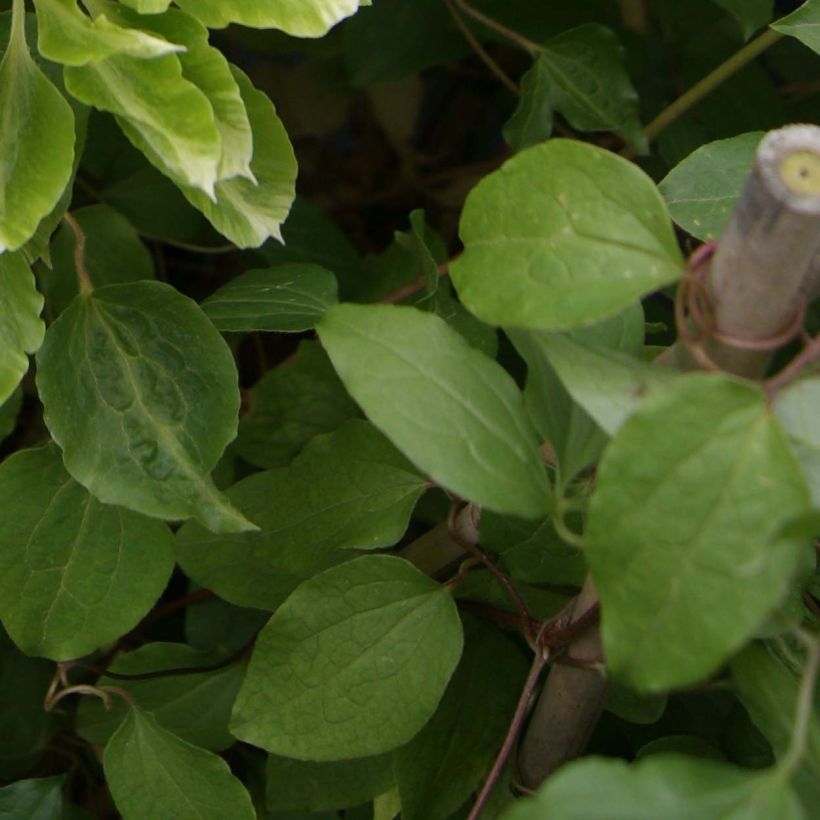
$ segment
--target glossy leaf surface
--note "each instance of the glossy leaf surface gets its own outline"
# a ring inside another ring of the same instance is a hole
[[[460,232],[466,251],[451,265],[451,276],[465,306],[491,325],[556,330],[591,324],[619,312],[645,294],[681,276],[680,255],[664,205],[653,183],[633,164],[599,148],[570,140],[554,139],[520,153],[484,179],[469,194],[461,217]]]
[[[800,650],[791,643],[787,637],[781,637],[765,643],[753,643],[733,659],[730,667],[734,689],[755,724],[771,745],[776,757],[782,760],[790,751],[794,731],[801,731],[795,725],[802,676],[804,672]],[[815,698],[813,707],[805,717],[805,747],[792,783],[807,806],[816,805],[820,797],[820,706]]]
[[[58,63],[77,66],[99,61],[118,54],[136,58],[148,59],[166,54],[182,51],[183,47],[177,42],[155,37],[146,32],[124,28],[117,25],[103,13],[93,18],[80,9],[75,0],[35,0],[38,24],[38,49],[43,56]]]
[[[220,154],[216,177],[221,180],[238,176],[253,180],[250,164],[254,146],[251,126],[239,88],[227,59],[218,49],[209,45],[207,29],[193,17],[177,10],[171,10],[164,14],[147,16],[135,14],[115,5],[108,12],[119,22],[132,27],[131,30],[144,29],[181,46],[183,51],[178,56],[184,78],[192,83],[206,96],[212,107],[214,121],[220,138]]]
[[[661,392],[674,381],[677,375],[673,370],[657,367],[617,351],[583,344],[566,335],[556,334],[539,334],[538,340],[551,365],[572,397],[608,435],[613,436],[622,424],[642,403],[648,396]]]
[[[128,138],[164,171],[192,187],[202,189],[206,198],[213,195],[221,153],[221,139],[208,97],[192,82],[185,78],[179,56],[170,54],[149,60],[117,55],[102,61],[81,66],[66,66],[64,74],[67,91],[82,102],[115,115]]]
[[[374,755],[401,745],[417,733],[435,711],[462,651],[462,629],[451,594],[405,561],[393,556],[366,556],[322,572],[300,586],[276,612],[258,638],[245,681],[235,705],[232,730],[241,739],[281,755],[311,760],[326,761]],[[405,696],[396,698],[397,684]]]
[[[332,432],[349,419],[359,417],[361,412],[336,374],[325,352],[316,341],[305,340],[300,344],[295,357],[265,374],[249,393],[247,412],[240,419],[236,449],[240,456],[251,464],[267,468],[287,465],[311,439],[320,434]]]
[[[67,470],[103,502],[123,505],[148,515],[170,519],[196,517],[217,531],[241,531],[253,527],[240,514],[233,510],[207,477],[236,431],[239,400],[236,371],[231,353],[211,323],[191,300],[161,282],[141,282],[104,287],[89,294],[81,294],[50,328],[38,358],[38,385],[48,427],[62,448]]]
[[[19,248],[27,242],[35,232],[41,220],[50,213],[60,198],[71,176],[75,144],[74,116],[68,103],[32,59],[26,41],[24,3],[15,1],[10,37],[0,62],[0,111],[4,112],[0,133],[0,254]]]
[[[239,509],[259,523],[260,532],[231,536],[215,536],[196,523],[185,524],[177,536],[177,558],[190,576],[235,604],[274,610],[299,583],[319,571],[355,554],[340,555],[337,550],[357,548],[371,549],[395,544],[405,531],[411,512],[427,483],[379,431],[361,420],[351,420],[333,434],[318,437],[288,466],[250,476],[228,489],[228,497]]]
[[[246,667],[240,660],[223,668],[193,674],[168,675],[144,680],[116,680],[103,675],[96,685],[115,685],[127,691],[143,709],[150,712],[160,726],[189,743],[214,751],[221,751],[235,743],[228,731],[228,723],[232,706]],[[131,675],[160,672],[167,670],[210,666],[229,656],[230,652],[215,653],[199,651],[185,644],[157,642],[146,644],[131,652],[119,654],[110,668],[112,672]],[[99,699],[83,699],[78,709],[77,728],[80,735],[95,745],[104,745],[126,717],[129,707],[122,698],[117,698],[107,710]]]
[[[165,525],[122,508],[103,505],[65,471],[58,447],[51,445],[34,450],[20,451],[0,464],[0,496],[18,499],[0,521],[0,617],[12,638],[27,653],[65,660],[89,654],[133,628],[159,598],[170,577],[173,566],[171,533]]]
[[[588,24],[564,32],[549,41],[540,48],[537,59],[547,76],[551,87],[549,93],[554,109],[560,112],[573,127],[582,131],[612,131],[620,136],[642,153],[647,151],[647,140],[643,132],[638,113],[638,97],[623,64],[623,50],[616,36],[611,30],[596,24]]]
[[[303,761],[270,755],[266,767],[266,806],[270,812],[312,812],[327,811],[359,805],[389,790],[394,783],[393,767],[390,754],[326,763]]]
[[[161,816],[181,820],[254,820],[256,815],[245,787],[231,772],[226,762],[216,755],[187,743],[161,727],[151,714],[133,706],[123,722],[106,745],[103,762],[106,779],[115,803],[125,820],[155,820]]]
[[[21,253],[1,253],[0,258],[0,403],[5,402],[13,392],[29,368],[28,354],[36,352],[44,339],[45,327],[40,315],[43,305],[43,298],[36,289],[34,277]]]
[[[807,0],[800,7],[789,15],[778,20],[770,26],[779,32],[795,37],[815,52],[820,53],[820,0]]]
[[[409,743],[396,752],[394,764],[404,820],[443,820],[451,816],[480,784],[501,746],[527,672],[525,657],[511,641],[493,628],[477,621],[466,621],[465,626],[465,646],[464,653],[435,715]]]
[[[776,537],[782,525],[808,508],[807,490],[784,436],[770,414],[761,390],[725,377],[690,374],[648,401],[621,426],[600,464],[589,513],[586,556],[601,599],[603,642],[611,674],[638,690],[653,691],[692,683],[709,675],[736,648],[744,642],[785,595],[804,546],[802,540]]]
[[[422,470],[440,485],[490,509],[533,518],[547,511],[550,489],[534,433],[525,414],[522,397],[511,378],[496,363],[472,347],[439,317],[410,308],[342,304],[331,309],[318,325],[319,336],[344,384],[371,420]]]
[[[202,303],[202,309],[220,331],[264,331],[297,332],[311,329],[315,323],[337,300],[337,285],[334,275],[323,268],[313,265],[290,265],[280,267],[248,271],[233,279]]]
[[[814,507],[820,509],[820,414],[817,409],[820,405],[820,377],[812,376],[792,383],[779,393],[775,401],[774,412],[788,438],[801,467],[812,498]]]
[[[298,37],[317,37],[326,33],[328,29],[340,20],[353,14],[362,3],[358,0],[180,0],[179,5],[197,17],[210,27],[223,27],[231,23],[260,28],[277,28]]]
[[[0,789],[0,818],[7,820],[63,820],[63,796],[62,792],[63,776],[20,780]]]
[[[701,820],[722,820],[746,818],[782,818],[786,820],[802,820],[806,816],[796,796],[783,778],[774,773],[749,771],[722,763],[674,754],[658,754],[628,766],[623,760],[591,757],[568,765],[547,782],[533,798],[523,800],[501,816],[503,820],[541,820],[546,817],[556,820],[655,820],[661,817],[671,820],[683,820],[696,816]]]
[[[281,225],[286,218],[295,195],[296,161],[289,139],[271,101],[266,95],[254,88],[246,76],[234,68],[233,72],[246,108],[253,136],[254,152],[250,167],[255,182],[242,177],[220,180],[215,187],[213,200],[202,190],[182,184],[181,189],[188,200],[207,217],[216,229],[237,246],[243,248],[258,246],[271,237],[281,240]]]
[[[682,228],[697,238],[706,241],[714,240],[722,233],[727,224],[734,204],[751,169],[758,144],[763,136],[762,132],[753,132],[702,145],[674,168],[659,184],[659,189],[667,203],[672,219]]]

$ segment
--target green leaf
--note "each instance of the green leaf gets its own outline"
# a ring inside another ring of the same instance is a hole
[[[24,652],[64,660],[86,655],[130,630],[149,611],[164,590],[173,569],[172,538],[166,525],[118,507],[102,505],[66,473],[57,446],[49,445],[40,449],[19,451],[0,465],[0,498],[16,499],[0,520],[0,617],[12,638]]]
[[[91,62],[97,62],[118,54],[141,59],[146,59],[185,50],[183,46],[151,35],[146,32],[124,28],[103,14],[91,17],[79,8],[75,0],[34,0],[38,24],[38,49],[44,57],[65,65],[81,66]]]
[[[231,772],[226,762],[216,755],[187,743],[161,727],[151,715],[132,705],[125,720],[106,745],[103,762],[106,780],[115,803],[125,820],[156,820],[161,817],[177,820],[255,820],[256,815],[245,787]]]
[[[238,177],[218,181],[213,200],[195,188],[181,184],[181,190],[191,204],[202,212],[218,231],[240,248],[256,247],[272,236],[281,240],[280,227],[286,218],[295,195],[296,161],[289,139],[270,99],[263,93],[254,88],[246,76],[234,67],[233,72],[246,108],[253,135],[254,152],[250,168],[256,182]]]
[[[235,365],[228,346],[195,303],[159,281],[109,286],[78,296],[49,329],[38,357],[37,383],[47,427],[63,450],[67,471],[104,503],[120,504],[150,516],[168,519],[197,518],[216,531],[243,531],[254,527],[226,502],[207,476],[236,432],[239,397]]]
[[[771,24],[772,28],[784,34],[794,37],[816,52],[820,54],[820,0],[806,0],[797,10]]]
[[[263,331],[298,332],[311,329],[326,310],[338,301],[336,279],[330,271],[315,265],[302,264],[248,271],[233,279],[202,303],[202,309],[220,331]]]
[[[718,5],[724,9],[735,18],[741,29],[744,40],[748,40],[751,35],[764,26],[771,20],[773,9],[773,0],[712,0]]]
[[[395,784],[391,755],[383,755],[326,763],[303,761],[269,755],[266,768],[266,805],[269,812],[310,812],[327,811],[359,805],[384,793]]]
[[[336,23],[354,13],[362,3],[358,0],[178,0],[178,5],[199,19],[210,28],[221,28],[233,23],[256,28],[276,28],[296,37],[321,37]]]
[[[493,325],[558,330],[595,323],[624,309],[646,293],[675,280],[682,274],[680,252],[663,203],[652,181],[635,165],[607,151],[576,141],[554,139],[521,152],[483,180],[469,194],[462,214],[460,232],[466,250],[450,267],[452,279],[466,308]]]
[[[808,501],[805,486],[783,435],[769,411],[763,393],[755,387],[723,376],[697,374],[684,377],[648,401],[621,426],[599,465],[596,489],[590,504],[585,552],[606,616],[601,624],[605,651],[611,674],[639,691],[657,691],[698,681],[712,673],[727,656],[744,642],[782,600],[799,563],[804,543],[799,538],[777,537],[782,524],[806,510]]]
[[[347,420],[361,415],[359,408],[348,394],[324,351],[317,342],[306,340],[300,344],[295,357],[287,361],[265,374],[250,391],[247,411],[240,420],[236,451],[243,459],[256,466],[268,468],[287,465],[312,438],[322,433],[332,432]]]
[[[704,241],[714,240],[721,235],[728,222],[734,204],[752,167],[757,147],[763,136],[763,132],[751,132],[701,146],[675,167],[659,184],[659,189],[666,202],[673,220],[682,228],[695,237]]]
[[[64,76],[67,90],[75,97],[88,105],[114,114],[125,134],[158,168],[195,189],[202,189],[204,197],[213,196],[221,154],[221,140],[209,98],[192,82],[185,78],[179,56],[174,53],[149,60],[143,60],[120,55],[82,66],[66,66]]]
[[[799,694],[800,678],[803,672],[800,656],[784,637],[764,643],[753,643],[731,661],[732,686],[754,723],[770,743],[777,758],[783,758],[789,750],[794,732],[799,730],[794,724]],[[807,806],[817,805],[820,798],[820,704],[815,700],[814,707],[807,716],[807,740],[801,764],[793,778],[793,785]]]
[[[216,597],[212,597],[197,602],[196,606],[188,606],[185,611],[185,636],[189,644],[198,650],[218,650],[227,655],[240,649],[254,637],[268,619],[271,613],[261,610],[236,606]]]
[[[237,508],[258,522],[260,533],[216,537],[194,522],[184,525],[177,537],[177,559],[189,576],[234,604],[274,610],[301,581],[349,556],[338,555],[337,550],[355,548],[372,549],[395,544],[405,532],[413,507],[428,484],[379,432],[362,420],[350,420],[334,433],[315,438],[290,465],[250,476],[229,489],[227,495]]]
[[[486,604],[497,610],[517,614],[517,610],[514,602],[495,576],[486,569],[476,569],[469,572],[455,590],[457,599]],[[515,586],[531,615],[544,620],[554,617],[569,601],[571,596],[560,590],[539,588],[519,581]]]
[[[121,680],[103,676],[96,682],[97,686],[115,685],[130,693],[141,709],[150,713],[161,727],[190,743],[214,751],[224,750],[236,742],[227,730],[230,713],[245,671],[244,664],[237,662],[216,670],[197,674],[171,675],[145,680]],[[174,669],[208,666],[228,657],[228,653],[203,652],[180,643],[148,643],[131,652],[118,655],[110,668],[113,673],[134,675]],[[123,699],[115,697],[107,710],[98,698],[83,698],[77,713],[77,732],[93,745],[104,745],[126,717],[129,708]]]
[[[537,60],[543,67],[543,78],[550,86],[549,95],[553,108],[563,114],[572,127],[582,131],[612,131],[629,143],[640,153],[647,153],[648,142],[641,125],[638,109],[638,97],[625,69],[623,51],[616,35],[606,27],[596,24],[586,24],[564,32],[549,41],[539,49]]]
[[[409,275],[409,281],[425,281],[424,289],[403,302],[440,316],[472,345],[494,359],[497,351],[497,338],[495,329],[485,324],[472,315],[453,297],[451,285],[448,278],[441,279],[438,270],[438,259],[446,259],[446,251],[438,234],[426,225],[423,210],[415,210],[410,215],[411,230],[405,233],[397,231],[394,236],[394,244],[385,254],[378,257],[380,262],[384,259],[385,269],[393,247],[403,255],[402,264],[397,264],[393,270],[405,269]],[[431,247],[435,243],[441,245],[441,253],[436,253]],[[397,261],[398,254],[392,257]]]
[[[503,566],[514,580],[537,584],[566,585],[580,587],[587,573],[582,551],[576,547],[568,544],[555,532],[551,516],[536,522],[500,516],[484,510],[481,517],[481,547],[500,553]]]
[[[141,14],[160,14],[168,9],[171,4],[172,0],[119,0],[122,4],[136,10]]]
[[[43,341],[46,327],[40,317],[44,299],[36,290],[34,276],[21,253],[0,253],[0,403],[5,402],[15,389],[29,368],[29,362],[26,354],[36,352]]]
[[[556,337],[558,346],[564,338],[542,331],[510,329],[507,334],[527,364],[525,399],[527,408],[541,438],[552,446],[561,469],[560,477],[565,483],[597,460],[607,440],[594,413],[588,413],[583,401],[578,398],[559,377],[564,371],[552,364],[551,346]],[[644,316],[640,303],[636,303],[630,308],[603,322],[570,333],[572,342],[595,344],[604,348],[636,354],[642,350],[644,333]],[[602,392],[601,401],[607,404],[610,400],[610,391]],[[600,382],[594,381],[593,388],[600,391]],[[602,374],[595,373],[595,380]]]
[[[547,513],[550,488],[535,436],[525,413],[521,394],[508,374],[496,363],[472,347],[439,317],[406,307],[341,304],[331,309],[318,324],[319,336],[344,384],[372,421],[422,470],[442,486],[489,509],[532,518]]]
[[[622,720],[632,723],[647,725],[654,724],[662,717],[667,705],[667,696],[663,694],[640,694],[613,681],[607,691],[606,710]]]
[[[505,125],[503,130],[504,138],[515,153],[548,139],[552,132],[554,115],[553,98],[553,83],[550,72],[545,61],[538,58],[520,80],[520,99],[513,114]]]
[[[695,817],[699,820],[767,820],[802,820],[806,817],[795,794],[784,779],[771,772],[754,772],[718,762],[669,753],[649,756],[631,765],[621,760],[592,757],[568,764],[552,777],[533,797],[519,801],[502,816],[502,820],[617,820],[688,820]]]
[[[84,256],[86,271],[94,287],[132,282],[154,278],[154,263],[150,253],[131,224],[117,211],[104,204],[96,204],[73,211],[72,215],[85,235]],[[38,282],[47,300],[47,314],[57,317],[78,293],[78,281],[75,259],[75,235],[67,225],[61,225],[51,243],[51,268],[41,264],[37,269]]]
[[[64,776],[46,778],[21,780],[0,789],[0,819],[5,820],[63,820],[63,800],[62,787]]]
[[[434,716],[412,740],[395,753],[394,768],[401,798],[402,820],[447,820],[481,783],[502,744],[527,673],[527,666],[523,653],[494,626],[471,620],[465,623],[465,644],[464,653]]]
[[[451,594],[401,558],[381,555],[362,557],[324,572],[303,583],[274,614],[257,641],[246,678],[233,711],[232,729],[237,737],[274,753],[301,759],[327,761],[374,755],[395,748],[412,738],[434,713],[462,651],[462,629]]]
[[[0,626],[0,690],[4,693],[0,701],[0,726],[4,727],[0,735],[0,777],[11,778],[22,775],[29,771],[42,753],[52,729],[53,714],[43,710],[43,702],[55,670],[54,664],[39,658],[31,658],[20,652],[7,635],[4,629]]]
[[[447,8],[440,0],[379,0],[371,7],[360,12],[343,26],[345,64],[351,81],[356,86],[365,86],[402,80],[425,68],[438,64],[451,62],[469,51],[469,45],[455,25]],[[402,37],[396,37],[395,32],[402,32]]]
[[[802,468],[815,508],[820,508],[820,417],[817,412],[820,405],[820,376],[812,376],[792,383],[778,393],[774,405],[774,412],[783,429]]]
[[[126,137],[113,116],[100,112],[93,112],[90,118],[86,149],[83,158],[83,172],[101,181],[98,190],[101,201],[116,209],[142,234],[160,240],[172,240],[206,246],[223,244],[221,238],[213,229],[202,214],[187,201],[175,183],[156,168]]]
[[[217,173],[218,180],[229,179],[238,176],[255,182],[250,166],[254,150],[253,136],[250,121],[237,83],[227,60],[219,50],[209,45],[207,28],[184,12],[173,10],[161,15],[143,16],[117,5],[106,4],[102,7],[115,19],[135,30],[141,27],[183,47],[183,53],[178,55],[184,78],[191,82],[205,94],[211,104],[216,127],[219,133],[221,149]]]
[[[298,263],[308,263],[317,265],[332,271],[338,280],[341,296],[346,299],[353,299],[362,276],[362,264],[357,252],[345,234],[335,225],[324,211],[305,197],[297,196],[281,230],[282,242],[269,240],[258,251],[271,266]]]
[[[19,248],[34,234],[41,220],[51,212],[63,193],[72,173],[75,139],[74,116],[68,103],[36,65],[30,55],[25,36],[25,12],[22,0],[14,0],[10,38],[0,65],[0,109],[3,113],[0,129],[0,254]]]
[[[655,366],[617,351],[588,345],[562,334],[533,334],[547,358],[571,396],[609,436],[614,435],[623,423],[650,396],[660,393],[676,380],[678,373],[673,370]]]
[[[20,386],[0,405],[0,443],[16,429],[17,421],[22,405],[23,395]]]

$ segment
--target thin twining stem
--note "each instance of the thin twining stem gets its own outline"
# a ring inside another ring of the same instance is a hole
[[[807,647],[807,655],[795,708],[794,728],[790,745],[780,764],[779,768],[789,776],[796,771],[805,755],[808,746],[815,691],[820,670],[820,637],[799,629],[796,634]]]
[[[537,54],[540,50],[538,44],[474,8],[465,0],[452,0],[458,7],[462,11],[487,27],[497,32],[529,53],[533,55]]]
[[[515,96],[520,96],[520,91],[517,85],[492,57],[465,23],[455,8],[452,0],[445,0],[445,3],[452,18],[467,42],[481,60],[505,87]]]
[[[779,31],[769,29],[743,47],[698,82],[657,115],[645,128],[645,134],[648,140],[652,141],[666,128],[720,85],[744,67],[783,36]],[[631,149],[627,148],[621,154],[631,156]]]
[[[468,816],[468,820],[477,820],[484,808],[505,766],[514,747],[529,709],[530,701],[537,686],[542,672],[549,659],[549,650],[542,650],[535,653],[531,667],[521,693],[512,719],[503,743],[481,790]],[[537,644],[541,643],[544,626],[536,639]]]

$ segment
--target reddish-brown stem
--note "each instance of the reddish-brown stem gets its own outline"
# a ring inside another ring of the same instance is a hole
[[[211,599],[216,597],[215,593],[208,589],[199,589],[179,598],[157,606],[144,617],[137,628],[143,628],[166,616],[199,602]]]
[[[504,627],[516,630],[523,633],[522,624],[520,615],[505,611],[484,603],[468,600],[470,599],[459,599],[457,602],[458,609],[462,611],[468,612],[492,621]],[[537,632],[540,625],[538,621],[534,618],[529,621],[531,633]]]
[[[809,342],[801,353],[796,356],[786,367],[765,382],[765,387],[770,396],[796,378],[807,367],[820,360],[820,337],[816,337]]]
[[[451,507],[448,519],[448,523],[451,535],[457,543],[480,560],[491,573],[504,587],[519,613],[522,630],[530,646],[537,649],[530,626],[533,620],[532,616],[522,597],[511,580],[486,554],[479,545],[461,537],[455,524],[457,515],[463,508],[464,504],[455,504]]]
[[[539,681],[542,672],[549,658],[548,654],[540,651],[536,651],[531,667],[520,696],[506,736],[492,767],[467,819],[477,820],[484,808],[505,766],[514,747],[528,711],[530,701]],[[542,636],[538,635],[535,642],[539,642]]]
[[[388,294],[380,300],[382,303],[393,304],[397,304],[423,290],[427,286],[427,281],[425,277],[420,277],[417,279],[404,285]],[[448,276],[449,266],[453,259],[439,265],[437,269],[439,277]]]

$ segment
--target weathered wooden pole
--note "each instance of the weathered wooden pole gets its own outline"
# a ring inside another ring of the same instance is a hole
[[[734,209],[728,225],[704,273],[703,284],[712,310],[713,334],[703,345],[708,357],[724,371],[753,379],[765,375],[778,338],[784,338],[800,319],[803,305],[820,287],[820,127],[796,124],[767,134],[757,151],[756,162]],[[605,704],[606,680],[598,670],[558,664],[552,667],[518,751],[519,780],[528,788],[535,788],[562,764],[581,753]],[[597,624],[576,637],[567,650],[571,658],[589,662],[602,657],[600,633]],[[698,363],[680,342],[669,350],[662,363],[686,369],[697,369]],[[572,617],[575,621],[598,602],[592,580],[587,579]]]

